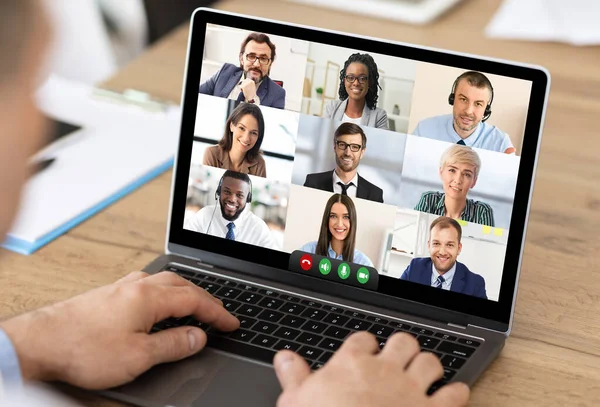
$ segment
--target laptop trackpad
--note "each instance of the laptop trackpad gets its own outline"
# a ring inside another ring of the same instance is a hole
[[[179,362],[155,367],[131,383],[103,393],[108,396],[142,406],[195,406],[242,405],[246,407],[275,405],[281,390],[272,367],[252,362],[210,349],[205,349],[200,354]]]

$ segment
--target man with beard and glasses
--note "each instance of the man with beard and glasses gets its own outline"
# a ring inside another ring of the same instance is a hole
[[[251,204],[252,198],[251,182],[248,175],[229,170],[223,174],[214,196],[219,205],[211,205],[203,208],[185,222],[184,228],[190,230],[224,238],[230,240],[251,244],[272,249],[279,249],[276,244],[266,223],[252,212],[247,204]]]
[[[428,242],[430,257],[413,259],[400,278],[405,280],[422,284],[441,289],[487,299],[485,287],[485,281],[483,277],[470,271],[466,266],[456,260],[462,249],[461,239],[462,235],[462,228],[456,220],[448,217],[439,217],[430,224],[430,236]]]
[[[468,71],[459,76],[455,81],[448,99],[449,104],[452,105],[452,114],[436,116],[420,121],[412,134],[428,138],[509,154],[514,154],[516,151],[508,135],[496,127],[484,122],[491,116],[494,91],[490,80],[480,72]]]
[[[276,47],[266,34],[254,32],[248,35],[241,45],[239,56],[239,67],[232,64],[226,63],[209,79],[200,85],[199,93],[222,97],[275,108],[284,109],[286,93],[284,89],[269,78],[270,71],[276,55]]]
[[[304,186],[349,196],[373,201],[383,203],[383,190],[369,182],[358,174],[357,168],[366,150],[367,138],[362,128],[356,124],[347,122],[340,125],[336,130],[334,134],[334,142],[333,146],[336,163],[336,167],[333,171],[329,171],[307,175]]]

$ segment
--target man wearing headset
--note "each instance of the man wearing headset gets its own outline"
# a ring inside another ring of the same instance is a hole
[[[509,154],[514,154],[516,150],[513,145],[508,135],[496,127],[484,122],[491,116],[494,93],[492,85],[488,78],[480,72],[468,71],[460,75],[454,82],[448,101],[453,108],[452,114],[437,116],[422,120],[417,125],[413,133],[415,135],[458,144]]]
[[[220,180],[214,197],[218,204],[207,206],[203,208],[185,222],[184,228],[190,230],[224,238],[230,240],[242,242],[272,249],[279,249],[276,244],[266,223],[252,212],[248,206],[252,201],[252,186],[249,175],[228,170],[227,169]],[[217,206],[221,208],[217,212]]]

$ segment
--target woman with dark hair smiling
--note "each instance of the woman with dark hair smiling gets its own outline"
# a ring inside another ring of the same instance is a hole
[[[261,154],[260,149],[264,136],[264,120],[260,108],[254,104],[241,103],[231,114],[227,120],[223,137],[218,144],[205,150],[203,161],[204,165],[225,169],[266,178],[266,169],[265,162]]]
[[[324,117],[382,129],[388,129],[388,120],[386,110],[377,107],[379,81],[379,75],[377,66],[373,58],[368,54],[354,53],[346,60],[343,68],[340,72],[339,100],[333,100],[326,105]]]
[[[355,248],[355,244],[357,224],[357,215],[355,206],[352,200],[349,196],[340,194],[333,194],[326,204],[322,219],[318,241],[314,241],[306,244],[299,249],[303,251],[367,266],[373,267],[373,264],[367,256]]]

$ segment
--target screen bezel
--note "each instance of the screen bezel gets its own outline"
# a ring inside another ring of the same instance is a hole
[[[239,260],[239,264],[254,264],[249,272],[259,275],[264,275],[260,270],[287,269],[289,254],[242,243],[229,241],[183,229],[186,194],[190,166],[205,35],[207,24],[214,24],[336,46],[348,47],[348,37],[352,37],[352,48],[359,50],[482,72],[531,81],[532,85],[524,135],[503,273],[498,301],[486,300],[448,291],[436,291],[433,297],[432,287],[395,279],[381,279],[379,292],[375,292],[339,284],[338,294],[369,303],[384,295],[389,300],[407,301],[447,310],[452,314],[466,316],[467,322],[473,318],[483,325],[489,320],[496,330],[508,330],[515,298],[517,281],[523,250],[526,225],[533,186],[533,179],[538,153],[549,85],[549,75],[544,68],[445,51],[291,24],[205,9],[197,9],[192,17],[182,99],[182,116],[179,145],[174,171],[170,217],[168,228],[168,251],[175,253],[182,252],[187,256],[208,257],[222,267],[237,263],[232,258]],[[307,279],[314,282],[313,278],[290,272],[284,279],[300,284]]]

